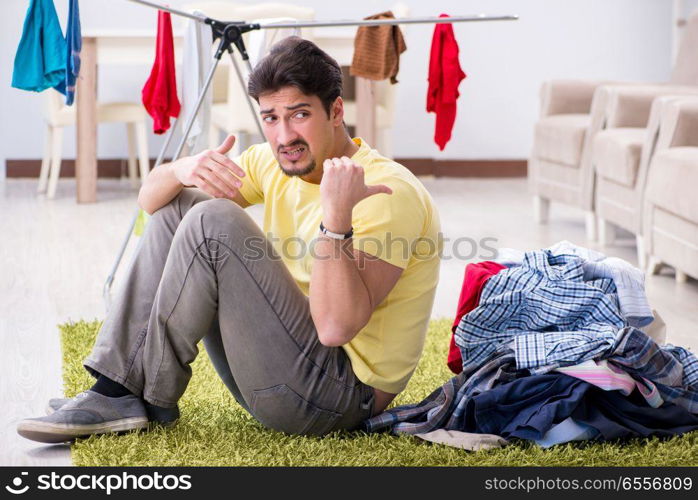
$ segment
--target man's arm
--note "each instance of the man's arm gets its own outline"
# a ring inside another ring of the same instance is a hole
[[[375,308],[381,303],[396,284],[402,273],[401,268],[352,248],[351,240],[336,240],[325,237],[320,237],[315,247],[316,258],[313,264],[310,286],[310,304],[311,312],[321,344],[329,346],[340,346],[349,342],[368,322]]]
[[[310,283],[310,309],[321,343],[330,346],[339,346],[347,343],[367,324],[374,310],[384,299],[396,284],[402,272],[401,268],[352,248],[351,240],[337,240],[327,237],[320,237],[314,247],[315,257],[313,264]],[[363,169],[344,156],[342,159],[325,160],[323,175],[320,188],[323,211],[323,223],[328,230],[338,233],[347,233],[351,227],[352,208],[364,198],[380,193],[393,194],[389,187],[383,185],[365,186],[363,176]]]
[[[213,150],[207,150],[194,156],[185,157],[152,170],[146,178],[139,192],[138,199],[138,205],[150,215],[174,199],[184,187],[196,187],[216,198],[228,198],[244,208],[250,205],[239,192],[242,183],[238,177],[243,177],[246,173],[225,155],[233,146],[235,139],[234,135],[229,135],[221,146]]]

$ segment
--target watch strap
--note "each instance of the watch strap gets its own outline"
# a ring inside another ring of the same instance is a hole
[[[344,233],[346,234],[332,232],[327,229],[321,221],[320,224],[320,232],[325,235],[331,238],[341,240],[350,239],[353,235],[353,226],[348,233]]]

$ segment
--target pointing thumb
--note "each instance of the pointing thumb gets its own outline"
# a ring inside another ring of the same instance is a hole
[[[366,186],[367,188],[367,197],[370,196],[381,193],[390,194],[392,194],[392,189],[385,185],[380,184],[382,185],[376,185]]]
[[[226,138],[222,144],[217,148],[216,147],[216,152],[223,154],[225,154],[231,150],[236,140],[235,135],[231,134],[226,137]]]

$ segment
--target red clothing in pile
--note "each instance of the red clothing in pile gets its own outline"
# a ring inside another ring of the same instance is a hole
[[[477,307],[479,303],[481,291],[488,279],[507,267],[492,261],[485,261],[475,264],[470,264],[466,266],[464,279],[459,299],[456,316],[453,324],[447,363],[452,372],[459,374],[462,370],[462,359],[460,351],[455,342],[455,331],[463,316]]]

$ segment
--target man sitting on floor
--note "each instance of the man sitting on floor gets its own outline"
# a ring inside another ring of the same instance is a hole
[[[151,172],[139,193],[139,206],[152,215],[124,284],[97,337],[96,344],[83,365],[98,381],[73,399],[51,399],[49,416],[21,420],[17,432],[32,440],[59,443],[90,434],[146,428],[149,421],[170,425],[179,417],[178,402],[187,386],[201,339],[216,370],[237,401],[265,426],[288,433],[322,435],[334,430],[358,428],[364,420],[380,412],[405,388],[420,358],[438,280],[440,247],[438,214],[426,189],[406,168],[380,155],[360,138],[350,138],[343,120],[342,75],[337,62],[310,42],[293,36],[277,43],[250,76],[248,92],[258,103],[266,142],[246,149],[234,162],[226,156],[236,139],[230,135],[219,148],[163,165]],[[265,235],[243,208],[263,202]]]

